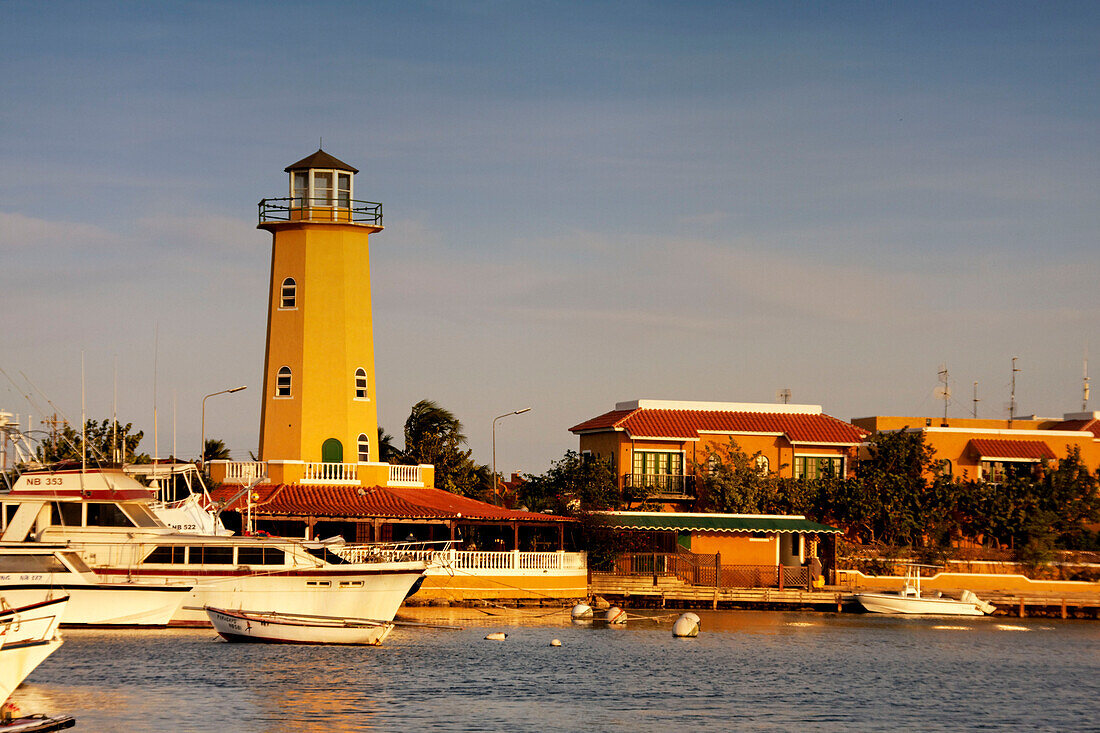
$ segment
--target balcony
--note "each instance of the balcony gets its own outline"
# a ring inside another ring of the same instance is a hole
[[[284,197],[284,198],[264,198],[258,204],[260,224],[275,222],[295,222],[299,221],[337,223],[348,223],[380,227],[382,223],[382,203],[344,199],[317,198],[311,199]]]
[[[434,479],[434,468],[429,465],[393,465],[386,463],[334,463],[272,460],[263,462],[210,461],[208,465],[212,480],[216,483],[247,485],[257,478],[264,483],[281,483],[311,485],[346,485],[412,487],[432,486]]]
[[[657,474],[640,474],[631,473],[623,475],[623,488],[648,497],[659,498],[687,499],[694,498],[694,476],[687,475]]]

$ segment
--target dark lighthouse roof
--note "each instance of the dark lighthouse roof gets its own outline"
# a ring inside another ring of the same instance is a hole
[[[316,169],[332,169],[349,171],[354,174],[359,172],[357,169],[341,161],[319,148],[316,152],[285,168],[285,172],[290,172],[299,170]]]

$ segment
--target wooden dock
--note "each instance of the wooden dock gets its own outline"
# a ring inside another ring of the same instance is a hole
[[[696,608],[719,609],[806,610],[824,612],[858,612],[860,608],[854,599],[854,593],[849,588],[838,586],[809,590],[802,588],[780,590],[776,588],[719,588],[689,584],[672,575],[643,576],[591,573],[589,588],[590,595],[602,597],[610,602],[633,608]],[[1060,618],[1100,618],[1100,594],[1017,594],[1001,592],[982,594],[982,599],[992,603],[998,608],[994,615],[1022,618],[1033,616]]]

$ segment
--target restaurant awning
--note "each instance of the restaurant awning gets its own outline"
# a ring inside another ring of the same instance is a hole
[[[713,514],[652,512],[600,512],[600,516],[607,519],[609,525],[613,528],[654,531],[705,531],[758,533],[762,532],[795,533],[843,533],[840,529],[808,520],[803,516]]]

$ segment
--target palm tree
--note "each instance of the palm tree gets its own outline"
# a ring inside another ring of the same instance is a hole
[[[379,460],[384,463],[400,463],[403,457],[402,452],[393,445],[394,436],[386,433],[383,427],[379,426],[377,431],[378,437]]]
[[[228,460],[230,457],[230,451],[222,440],[210,438],[205,440],[203,455],[203,463],[213,460]]]
[[[463,433],[463,426],[453,413],[430,400],[421,400],[414,405],[404,427],[404,437],[405,441],[404,458],[406,463],[415,464],[435,464],[442,454],[449,449],[457,451],[460,446],[466,443],[466,437]]]

